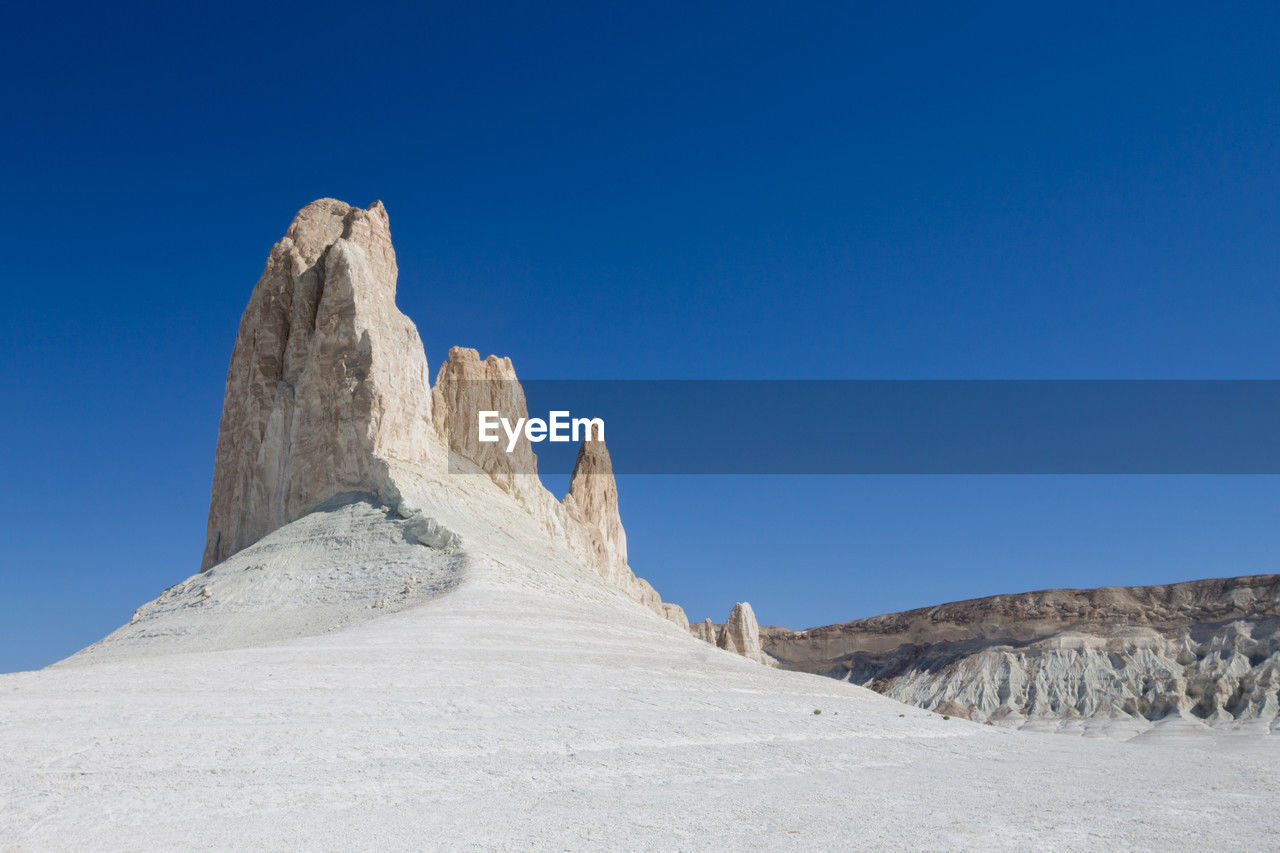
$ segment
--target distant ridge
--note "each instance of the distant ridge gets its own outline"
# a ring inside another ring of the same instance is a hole
[[[1021,726],[1100,721],[1140,726],[1174,716],[1225,727],[1269,726],[1280,714],[1280,575],[1258,575],[1149,586],[1046,590],[965,600],[799,631],[773,626],[760,628],[765,651],[781,660],[783,667],[848,680],[919,707],[974,719]]]

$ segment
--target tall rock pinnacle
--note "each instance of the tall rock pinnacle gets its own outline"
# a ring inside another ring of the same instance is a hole
[[[719,635],[717,645],[721,648],[743,656],[758,662],[767,662],[762,646],[757,620],[749,603],[741,602],[735,604],[724,626]]]
[[[588,564],[596,568],[607,580],[614,581],[618,572],[625,569],[627,562],[626,534],[620,519],[617,489],[609,453],[604,441],[582,441],[571,477],[569,491],[564,500],[564,505],[568,515],[580,526],[579,549],[589,556]]]
[[[583,440],[571,477],[569,491],[562,504],[569,519],[567,532],[571,545],[584,564],[598,572],[604,579],[663,616],[687,627],[683,612],[677,617],[665,609],[659,595],[647,581],[634,575],[628,565],[626,537],[620,518],[616,483],[608,450],[603,440]]]
[[[303,208],[271,252],[241,321],[228,373],[218,440],[203,567],[208,568],[338,493],[364,491],[392,501],[398,498],[387,461],[425,462],[429,451],[431,393],[423,348],[415,326],[395,306],[397,266],[386,212],[380,201],[363,210],[333,199],[320,199]]]

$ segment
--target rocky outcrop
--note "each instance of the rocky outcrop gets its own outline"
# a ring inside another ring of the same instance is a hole
[[[663,610],[663,614],[669,621],[686,630],[689,630],[689,623],[685,611],[678,604],[664,602],[662,605]]]
[[[759,628],[755,615],[749,603],[739,602],[734,605],[722,629],[718,632],[717,641],[718,647],[737,654],[760,663],[770,663],[769,659],[765,654],[762,646]]]
[[[618,508],[617,489],[608,451],[603,440],[583,440],[565,499],[559,503],[543,486],[537,474],[537,459],[527,438],[520,436],[512,453],[507,452],[505,435],[500,442],[480,442],[478,428],[479,411],[496,411],[511,424],[528,417],[527,401],[511,360],[491,355],[482,360],[475,349],[454,347],[439,372],[432,393],[434,426],[453,452],[475,464],[477,472],[487,474],[527,509],[548,533],[564,539],[584,564],[627,595],[677,624],[688,625],[679,606],[666,604],[648,582],[635,576],[628,564],[625,535]]]
[[[714,623],[708,618],[701,623],[690,623],[689,630],[694,636],[713,645],[717,645],[717,629]]]
[[[415,510],[412,493],[422,483],[443,475],[488,477],[511,496],[553,540],[566,546],[588,569],[667,620],[687,629],[687,618],[679,606],[663,602],[651,585],[630,570],[610,457],[603,441],[584,441],[563,503],[542,486],[530,441],[522,435],[510,453],[505,442],[479,442],[478,412],[495,411],[512,423],[528,416],[526,399],[511,360],[454,346],[431,387],[422,343],[413,324],[395,306],[397,267],[386,210],[377,201],[365,211],[330,198],[307,204],[274,247],[242,317],[227,377],[202,569],[208,569],[335,497],[357,495],[391,508],[408,521],[404,535],[431,547],[460,548],[459,538]]]
[[[648,582],[635,576],[628,564],[626,538],[619,514],[617,488],[608,451],[604,440],[583,440],[570,479],[570,488],[562,504],[568,520],[566,527],[570,544],[585,564],[596,571],[607,581],[664,617],[669,618],[660,597]]]
[[[620,520],[616,482],[612,472],[611,459],[604,441],[582,441],[570,480],[570,486],[563,503],[569,518],[574,521],[577,534],[575,544],[584,561],[595,568],[607,579],[616,582],[627,569],[627,552],[626,535]]]
[[[345,492],[365,492],[393,502],[397,497],[387,461],[425,462],[429,451],[430,388],[422,344],[415,327],[395,306],[397,268],[386,211],[378,201],[365,210],[329,198],[306,205],[271,252],[243,315],[229,367],[218,438],[203,567],[208,568],[335,495]]]
[[[511,424],[529,416],[525,395],[510,358],[490,355],[482,360],[475,349],[454,346],[450,349],[448,359],[442,364],[432,390],[433,424],[437,433],[453,453],[475,464],[477,470],[486,474],[524,506],[550,535],[564,538],[566,534],[560,504],[544,487],[538,475],[537,458],[528,439],[521,435],[512,451],[508,454],[506,436],[499,430],[499,442],[479,441],[478,418],[480,411],[496,411]],[[450,466],[454,473],[465,474],[458,466]]]
[[[1265,724],[1280,715],[1280,575],[1264,575],[1145,587],[1053,590],[964,601],[803,631],[769,627],[762,629],[763,647],[786,667],[849,680],[920,707],[977,720],[1019,725],[1057,721],[1108,720],[1142,724],[1178,716],[1215,725]]]

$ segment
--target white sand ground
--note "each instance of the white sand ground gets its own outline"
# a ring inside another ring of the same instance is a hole
[[[1010,731],[940,717],[835,680],[768,669],[695,640],[589,575],[485,479],[470,476],[464,488],[421,482],[414,503],[460,538],[417,545],[396,517],[366,503],[344,504],[302,519],[165,596],[107,641],[47,671],[0,676],[0,849],[79,849],[710,849],[1276,849],[1280,842],[1280,738],[1156,730],[1131,741]]]

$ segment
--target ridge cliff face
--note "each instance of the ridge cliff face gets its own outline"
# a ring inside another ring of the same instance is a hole
[[[1050,590],[969,600],[800,631],[768,626],[761,629],[764,648],[787,668],[845,679],[919,707],[977,720],[1019,725],[1106,720],[1141,726],[1172,716],[1227,727],[1270,725],[1280,713],[1280,575],[1263,575],[1144,587]]]
[[[388,468],[389,459],[426,463],[431,400],[424,350],[414,324],[395,307],[397,267],[386,211],[378,201],[365,210],[325,198],[304,207],[272,250],[242,318],[227,376],[202,568],[208,568],[337,494],[360,490],[393,502],[397,493]]]

